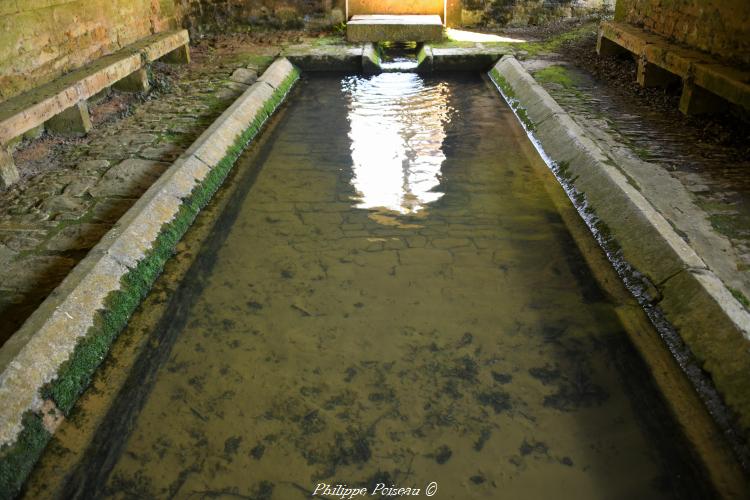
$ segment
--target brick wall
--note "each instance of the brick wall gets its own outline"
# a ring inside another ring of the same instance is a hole
[[[0,102],[40,84],[49,81],[102,55],[107,54],[152,33],[179,26],[181,18],[173,0],[0,0]]]
[[[637,25],[675,40],[714,54],[722,58],[750,65],[750,0],[617,0],[615,19]]]

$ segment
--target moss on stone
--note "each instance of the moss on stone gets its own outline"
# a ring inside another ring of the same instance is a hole
[[[514,90],[512,86],[499,72],[495,67],[490,72],[490,76],[500,90],[508,103],[514,111],[516,115],[529,132],[533,132],[536,127],[532,120],[530,119],[526,110],[520,103],[517,98]]]
[[[553,52],[559,48],[564,43],[580,39],[589,36],[597,31],[598,27],[598,22],[586,23],[572,30],[561,33],[543,41],[527,42],[519,43],[513,45],[517,52],[523,51],[528,56],[535,56],[539,54]]]
[[[39,455],[46,445],[51,436],[44,427],[41,417],[28,411],[22,420],[23,429],[16,442],[0,449],[0,499],[10,499],[15,497],[20,490],[25,479],[31,471]]]
[[[212,198],[249,142],[259,133],[263,125],[283,100],[299,77],[299,72],[295,69],[265,104],[261,112],[228,150],[225,156],[183,202],[178,213],[172,221],[164,225],[160,234],[147,255],[127,274],[121,279],[121,289],[110,294],[106,301],[107,307],[98,313],[94,320],[94,324],[79,342],[69,360],[61,365],[56,379],[42,389],[42,396],[46,399],[52,399],[60,410],[68,414],[81,394],[89,384],[94,373],[106,356],[113,341],[126,325],[132,313],[149,291],[167,261],[173,254],[176,245],[193,222],[200,211]],[[50,438],[49,434],[43,427],[41,417],[30,412],[23,420],[23,429],[16,443],[0,450],[0,498],[12,498],[17,494]]]
[[[740,291],[736,289],[729,287],[729,290],[734,297],[739,302],[746,308],[750,308],[750,299],[749,299]]]
[[[567,89],[574,87],[575,83],[575,80],[573,76],[566,67],[557,65],[552,65],[535,72],[533,75],[536,80],[540,82],[557,84]]]

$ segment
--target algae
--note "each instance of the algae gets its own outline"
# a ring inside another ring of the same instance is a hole
[[[567,89],[574,87],[575,83],[574,75],[570,73],[566,67],[558,65],[551,65],[533,73],[534,78],[538,81],[544,83],[552,83],[557,84]]]

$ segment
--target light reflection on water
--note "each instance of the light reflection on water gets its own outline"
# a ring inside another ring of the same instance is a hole
[[[442,148],[446,136],[445,126],[454,112],[449,105],[450,89],[445,83],[439,83],[427,86],[420,76],[412,73],[386,73],[370,78],[352,76],[343,80],[342,87],[348,102],[348,120],[350,125],[351,155],[353,166],[352,184],[357,194],[356,207],[413,215],[425,209],[426,205],[441,198],[444,193],[440,187],[440,174],[442,165],[446,158]]]

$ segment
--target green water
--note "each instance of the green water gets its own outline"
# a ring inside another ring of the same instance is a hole
[[[371,77],[323,77],[304,80],[263,145],[240,161],[234,194],[206,240],[187,244],[198,257],[181,286],[168,297],[169,305],[158,326],[159,354],[138,362],[127,387],[66,487],[68,496],[126,498],[204,498],[303,499],[320,483],[421,488],[436,482],[435,498],[580,499],[707,498],[700,475],[687,460],[671,421],[606,294],[600,289],[553,202],[548,186],[551,176],[496,91],[478,76],[430,78],[394,73]]]

